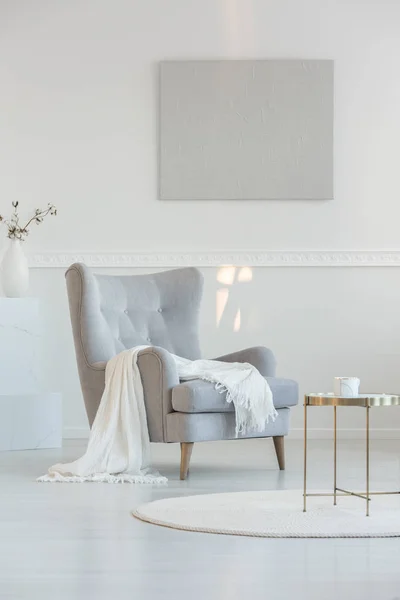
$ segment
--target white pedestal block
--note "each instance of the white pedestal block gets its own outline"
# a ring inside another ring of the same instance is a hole
[[[42,388],[41,374],[42,354],[42,330],[39,312],[39,301],[35,298],[0,298],[0,394],[27,394],[40,392]]]
[[[61,394],[55,393],[45,393],[34,395],[0,395],[0,451],[15,450],[38,449],[61,447],[62,441],[62,409]]]
[[[35,298],[0,298],[0,450],[16,450],[60,447],[62,442],[62,415],[61,394],[44,392],[42,376],[43,355],[42,348],[43,340],[39,301]]]

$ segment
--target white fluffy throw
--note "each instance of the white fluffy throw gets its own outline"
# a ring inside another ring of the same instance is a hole
[[[99,408],[91,430],[86,454],[72,463],[54,465],[49,469],[48,474],[37,480],[44,482],[80,482],[87,481],[117,483],[166,483],[167,479],[150,468],[150,445],[141,377],[137,364],[138,353],[147,346],[140,346],[122,352],[110,360],[106,365],[105,387]],[[230,363],[208,360],[199,360],[191,361],[177,356],[173,356],[181,380],[200,379],[214,383],[221,393],[226,392],[226,401],[234,403],[236,416],[236,435],[252,431],[262,431],[270,419],[274,420],[277,414],[273,404],[272,394],[268,384],[255,367],[247,363]]]

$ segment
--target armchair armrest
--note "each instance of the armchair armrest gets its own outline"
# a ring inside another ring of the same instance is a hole
[[[167,436],[166,432],[167,422],[166,415],[173,412],[172,405],[172,388],[179,384],[179,378],[175,362],[171,354],[166,350],[160,347],[149,347],[139,352],[137,362],[141,377],[143,389],[150,440],[152,442],[163,442],[167,441]]]
[[[249,363],[258,369],[259,372],[265,377],[274,377],[276,370],[276,360],[272,351],[265,347],[259,346],[246,349],[213,359],[224,362],[237,362],[241,363],[245,362]]]

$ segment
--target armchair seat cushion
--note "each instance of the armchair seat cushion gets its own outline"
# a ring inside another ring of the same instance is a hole
[[[196,379],[190,381],[184,382],[176,386],[172,390],[172,404],[174,411],[178,412],[187,413],[234,412],[234,404],[226,402],[226,393],[221,393],[215,389],[215,385],[211,383]],[[272,377],[266,377],[273,395],[273,400],[275,408],[287,408],[294,406],[298,403],[298,385],[294,380]]]

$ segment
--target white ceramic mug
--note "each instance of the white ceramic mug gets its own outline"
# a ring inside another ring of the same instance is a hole
[[[358,395],[359,391],[360,379],[356,377],[334,377],[334,394],[337,396],[344,396],[353,397]]]

